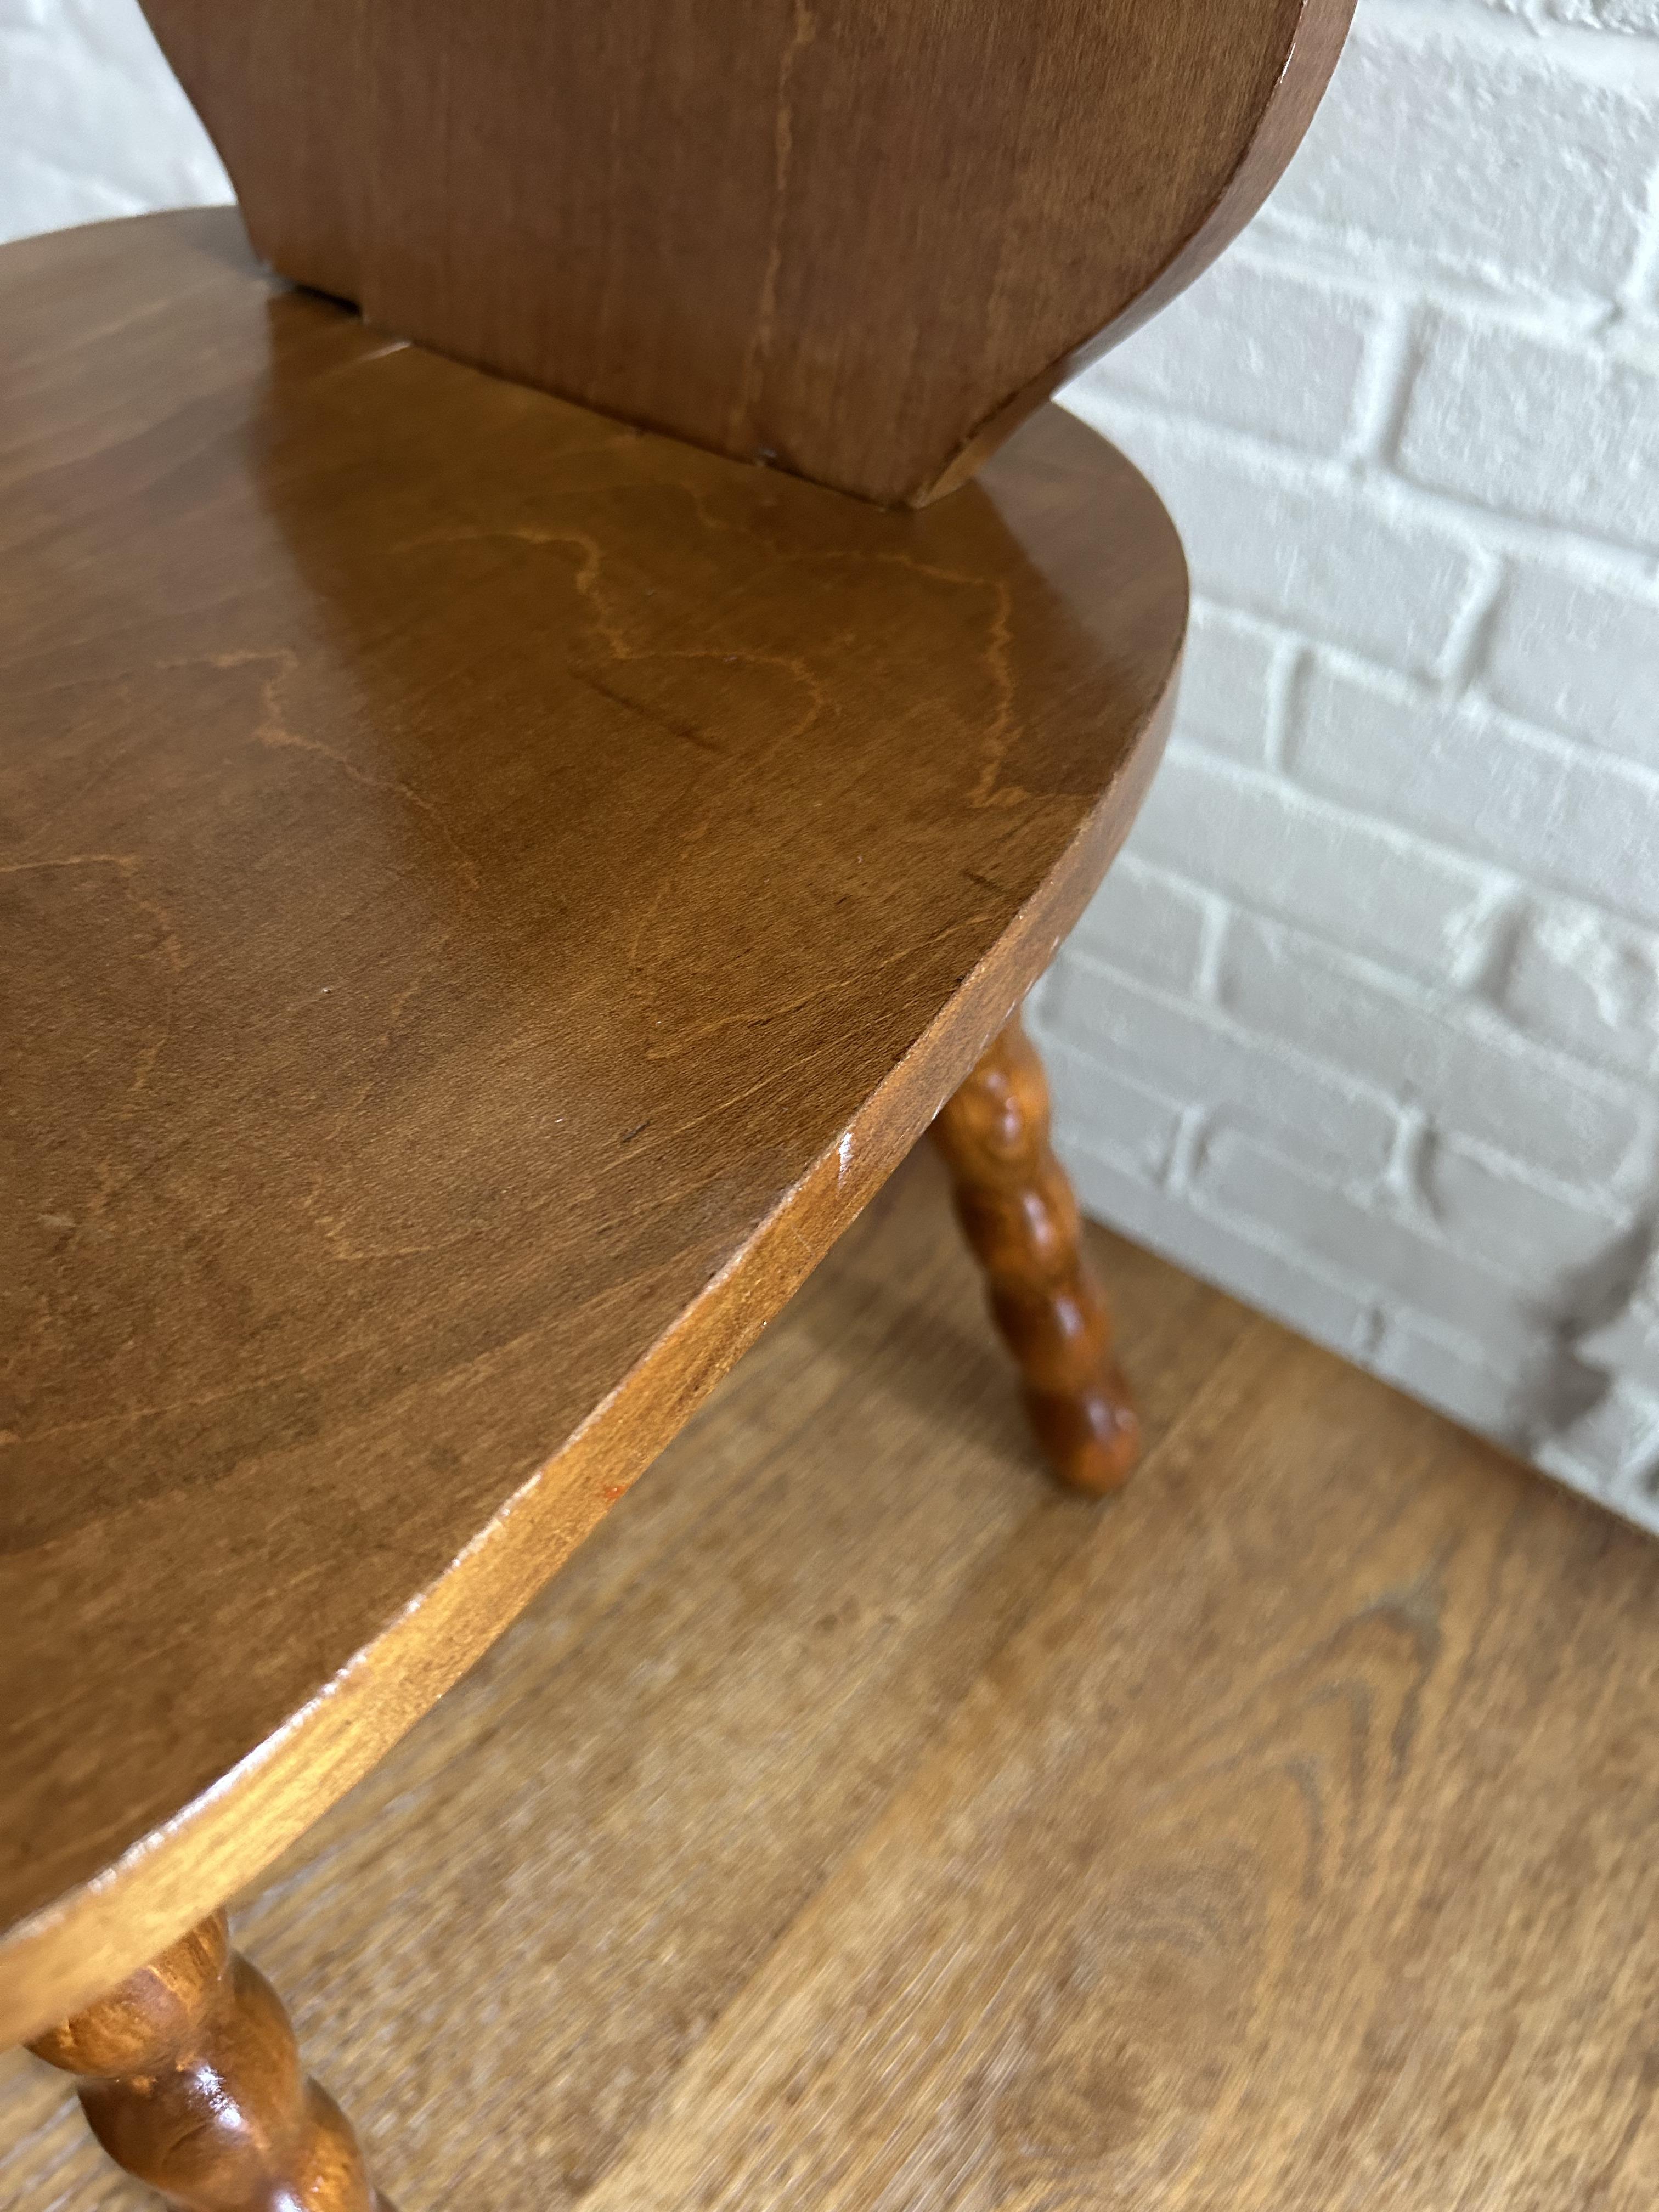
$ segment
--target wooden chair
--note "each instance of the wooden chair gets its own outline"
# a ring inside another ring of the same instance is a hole
[[[931,0],[928,5],[508,1],[468,12],[441,0],[149,0],[154,25],[228,161],[263,269],[228,211],[150,217],[12,246],[0,255],[0,557],[8,1232],[0,2029],[74,2074],[97,2136],[127,2170],[204,2212],[360,2212],[375,2201],[348,2124],[300,2068],[278,2000],[228,1945],[221,1901],[259,1875],[485,1648],[639,1473],[931,1123],[1042,1443],[1063,1479],[1105,1491],[1128,1470],[1135,1434],[1017,1011],[1125,835],[1167,728],[1188,605],[1181,547],[1154,495],[1109,446],[1042,401],[1060,376],[1170,296],[1246,220],[1293,149],[1336,56],[1349,0]]]

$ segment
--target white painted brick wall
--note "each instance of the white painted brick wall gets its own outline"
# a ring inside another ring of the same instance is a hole
[[[1501,716],[1471,690],[1449,699],[1376,671],[1359,670],[1329,659],[1310,661],[1297,698],[1285,755],[1291,772],[1310,787],[1517,869],[1534,879],[1645,921],[1659,921],[1659,877],[1654,841],[1659,773]]]
[[[1095,1211],[1659,1528],[1659,0],[1361,0],[1354,39],[1310,141],[1257,225],[1215,273],[1067,395],[1147,469],[1182,522],[1201,599],[1170,762],[1125,855],[1138,889],[1106,892],[1039,994],[1036,1026],[1056,1060],[1061,1144]]]
[[[1659,670],[1659,591],[1607,588],[1538,561],[1514,562],[1496,608],[1488,640],[1485,688],[1494,702],[1519,717],[1595,746],[1605,747],[1659,771],[1659,700],[1650,682],[1632,681],[1632,672]]]
[[[1659,358],[1644,358],[1636,338],[1622,351],[1622,330],[1561,338],[1491,323],[1469,312],[1442,311],[1422,316],[1419,354],[1394,458],[1400,473],[1418,485],[1643,551],[1650,550],[1659,499]]]
[[[157,208],[229,199],[229,183],[198,119],[155,47],[135,0],[0,0],[0,239]]]
[[[1199,594],[1177,738],[1135,837],[1038,995],[1034,1020],[1050,1056],[1062,1145],[1093,1211],[1659,1528],[1659,0],[1361,0],[1355,38],[1309,144],[1247,240],[1183,301],[1072,389],[1070,403],[1120,441],[1159,483],[1187,534]],[[221,169],[144,33],[133,0],[0,0],[0,236],[228,193]]]
[[[1458,0],[1424,0],[1424,5],[1369,9],[1345,63],[1338,131],[1325,130],[1316,157],[1298,164],[1276,196],[1275,224],[1320,245],[1334,233],[1362,233],[1403,265],[1498,288],[1589,302],[1614,295],[1630,270],[1644,234],[1652,119],[1638,89],[1625,84],[1626,51],[1564,69],[1554,42],[1510,34],[1510,27],[1474,17],[1457,24]]]

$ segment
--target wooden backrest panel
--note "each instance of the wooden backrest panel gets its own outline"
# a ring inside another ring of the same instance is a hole
[[[1067,373],[1134,326],[1200,271],[1251,216],[1294,150],[1336,59],[1353,0],[143,0],[153,26],[230,167],[256,248],[286,276],[360,303],[368,319],[404,336],[619,417],[881,501],[921,504],[957,483]]]

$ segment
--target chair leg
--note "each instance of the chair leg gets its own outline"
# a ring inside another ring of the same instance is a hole
[[[114,2161],[187,2212],[392,2212],[371,2185],[354,2132],[332,2099],[302,2071],[288,2014],[270,1984],[229,1945],[226,1915],[221,1911],[108,1996],[29,2046],[52,2064],[81,2077],[78,2094],[92,2130]]]
[[[1044,1069],[1016,1012],[937,1118],[932,1133],[951,1170],[961,1224],[988,1277],[992,1313],[1024,1377],[1025,1402],[1039,1442],[1055,1472],[1066,1485],[1096,1494],[1117,1489],[1133,1469],[1139,1450],[1139,1423],[1111,1351],[1112,1327],[1103,1296],[1081,1253],[1079,1214],[1071,1185],[1048,1145],[1049,1100]]]

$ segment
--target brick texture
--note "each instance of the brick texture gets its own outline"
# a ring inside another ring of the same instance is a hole
[[[1659,37],[1659,0],[1551,0],[1548,13],[1554,20],[1565,23],[1589,25],[1593,27]]]
[[[1474,503],[1647,551],[1659,505],[1659,361],[1644,350],[1619,351],[1607,338],[1550,337],[1462,312],[1429,313],[1399,446],[1399,466],[1407,479]]]
[[[0,0],[0,239],[159,208],[227,200],[230,185],[204,132],[161,58],[135,0]]]
[[[1256,765],[1266,765],[1274,750],[1279,720],[1276,709],[1296,662],[1296,640],[1199,598],[1194,604],[1182,683],[1181,721],[1183,739]]]
[[[1549,1175],[1582,1180],[1593,1190],[1628,1189],[1648,1173],[1653,1102],[1638,1087],[1593,1073],[1507,1024],[1474,994],[1423,988],[1414,979],[1332,954],[1315,939],[1239,913],[1231,918],[1218,988],[1222,1006],[1244,1034],[1269,1037],[1364,1079],[1428,1118],[1434,1129],[1452,1131],[1510,1157],[1520,1156]]]
[[[1104,1218],[1650,1525],[1659,1526],[1659,0],[1360,0],[1354,39],[1308,144],[1247,239],[1183,300],[1072,388],[1067,402],[1121,442],[1160,487],[1188,538],[1197,592],[1186,686],[1168,765],[1127,853],[1033,1000],[1032,1023],[1052,1061],[1059,1134],[1085,1204]],[[0,0],[0,236],[228,194],[225,178],[128,0]]]
[[[1401,669],[1432,675],[1443,665],[1486,570],[1477,550],[1427,512],[1408,514],[1334,462],[1311,468],[1302,457],[1264,441],[1252,441],[1120,396],[1102,371],[1071,388],[1069,404],[1130,453],[1157,484],[1184,534],[1195,587],[1218,604],[1332,642],[1345,643]]]
[[[1111,1220],[1635,1517],[1659,1528],[1659,0],[1360,0],[1355,37],[1309,143],[1260,221],[1223,266],[1067,395],[1149,471],[1183,526],[1201,597],[1192,675],[1167,766],[1128,851],[1210,905],[1181,958],[1103,923],[1064,955],[1039,1004],[1040,1034],[1066,1056],[1060,1133],[1087,1202]],[[1157,1091],[1163,1116],[1155,1152],[1113,1141],[1108,1069]]]
[[[1659,774],[1504,718],[1475,694],[1437,697],[1377,674],[1316,664],[1303,690],[1287,754],[1293,773],[1313,787],[1455,846],[1507,863],[1536,882],[1560,888],[1638,919],[1659,922],[1659,869],[1655,868],[1655,824],[1659,817]]]
[[[1616,293],[1641,243],[1653,153],[1650,111],[1640,88],[1559,66],[1547,41],[1459,19],[1455,0],[1443,0],[1430,17],[1425,12],[1362,10],[1340,74],[1316,125],[1305,157],[1285,180],[1273,210],[1274,225],[1313,233],[1338,233],[1421,269],[1534,293],[1592,299]]]
[[[1378,309],[1365,295],[1235,255],[1218,264],[1197,309],[1182,302],[1152,322],[1135,346],[1125,348],[1114,380],[1117,388],[1160,405],[1174,403],[1199,408],[1212,422],[1277,438],[1321,454],[1340,451],[1351,435]],[[1298,376],[1286,380],[1280,373],[1287,346],[1303,366]]]
[[[1225,764],[1183,743],[1172,747],[1146,806],[1132,859],[1149,859],[1259,912],[1306,924],[1329,941],[1387,959],[1429,979],[1440,975],[1466,943],[1479,935],[1502,888],[1499,878],[1449,852],[1434,852],[1412,836],[1306,793],[1281,775]]]
[[[1649,683],[1632,681],[1632,672],[1659,669],[1659,590],[1584,581],[1535,561],[1516,562],[1496,607],[1489,645],[1486,687],[1495,702],[1521,718],[1624,756],[1659,772],[1659,690]]]

